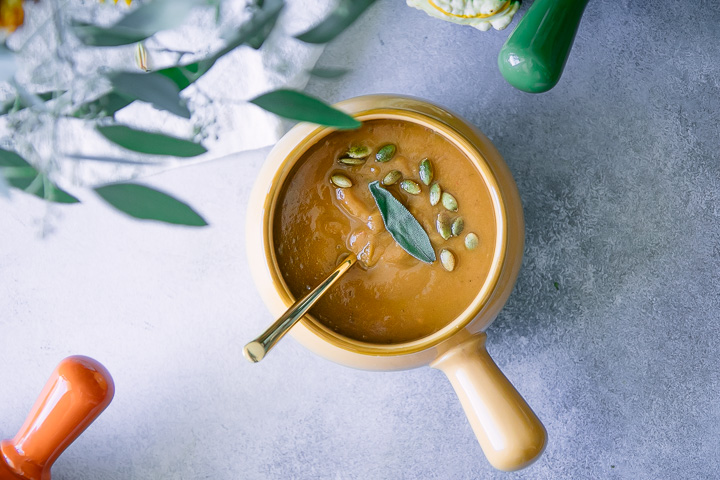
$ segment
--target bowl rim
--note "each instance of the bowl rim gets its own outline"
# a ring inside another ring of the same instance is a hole
[[[458,148],[474,165],[483,180],[492,200],[496,226],[496,238],[491,267],[482,285],[474,299],[457,317],[435,333],[409,342],[386,344],[362,342],[335,332],[308,313],[299,321],[305,328],[324,341],[343,350],[363,355],[382,356],[392,356],[412,354],[437,346],[463,329],[477,317],[491,298],[498,283],[506,259],[508,236],[507,210],[498,181],[490,165],[481,151],[473,142],[451,125],[427,114],[395,106],[382,106],[349,113],[362,122],[383,119],[393,119],[415,123],[427,127],[440,134]],[[265,262],[275,290],[288,307],[296,300],[283,279],[275,254],[273,230],[276,207],[285,182],[305,152],[324,138],[337,130],[331,127],[318,126],[308,132],[287,151],[280,152],[270,188],[266,192],[263,202],[263,236],[262,243],[265,255]],[[287,135],[299,128],[308,129],[308,124],[298,124]],[[466,122],[452,113],[452,117],[462,123]],[[434,107],[430,102],[420,101],[424,104]],[[337,105],[342,107],[344,102]]]

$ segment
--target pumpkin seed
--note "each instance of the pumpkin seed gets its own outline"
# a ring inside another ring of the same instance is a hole
[[[476,234],[474,233],[469,233],[465,238],[465,245],[468,250],[473,250],[478,247],[479,240]]]
[[[345,165],[355,166],[364,164],[366,162],[367,158],[342,157],[338,159],[338,162]]]
[[[451,229],[452,231],[453,236],[459,236],[462,231],[463,231],[464,227],[464,221],[463,217],[459,216],[453,221]]]
[[[437,215],[436,226],[437,230],[444,240],[448,240],[452,235],[452,231],[450,217],[447,213],[441,213]]]
[[[346,156],[357,159],[363,159],[369,156],[371,152],[370,148],[366,146],[362,145],[360,146],[354,146],[350,147],[346,154]]]
[[[440,262],[444,268],[448,271],[453,271],[455,267],[456,263],[455,256],[451,251],[447,249],[443,249],[440,253]]]
[[[441,196],[441,189],[438,183],[436,182],[431,185],[429,192],[430,202],[430,203],[433,207],[439,203]]]
[[[432,164],[428,158],[424,158],[420,163],[419,170],[420,179],[425,185],[429,185],[433,178],[434,170]]]
[[[347,188],[352,187],[353,183],[349,178],[344,175],[340,174],[335,174],[330,177],[331,182],[338,187],[343,188]]]
[[[415,182],[407,179],[400,182],[400,187],[408,193],[413,195],[417,195],[421,193],[421,189],[420,185]]]
[[[402,178],[402,173],[398,170],[392,170],[384,177],[382,183],[387,186],[395,184],[398,181]]]
[[[458,210],[458,205],[457,201],[454,196],[447,192],[443,192],[441,196],[441,201],[444,207],[448,210],[455,212]]]
[[[394,156],[396,152],[396,146],[393,144],[387,144],[379,149],[375,157],[377,162],[385,163],[391,160]]]

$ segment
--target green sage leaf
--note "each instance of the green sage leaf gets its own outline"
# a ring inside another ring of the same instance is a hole
[[[250,102],[274,114],[290,119],[315,123],[321,125],[336,127],[342,129],[354,129],[360,127],[362,123],[349,115],[328,105],[320,100],[297,91],[283,89],[279,89],[257,97]]]
[[[329,42],[353,23],[375,0],[340,0],[332,13],[319,24],[304,33],[297,36],[296,38],[307,43],[319,44]]]
[[[23,158],[16,153],[8,150],[0,149],[0,174],[9,185],[15,188],[49,201],[60,203],[79,203],[78,199],[60,188],[56,185],[44,174],[39,172]]]
[[[165,75],[159,75],[155,73],[141,73],[119,72],[112,75],[110,78],[114,90],[122,95],[147,102],[159,109],[164,110],[184,118],[190,118],[191,114],[184,102],[179,96],[180,90],[176,84]]]
[[[436,259],[435,252],[427,234],[421,225],[402,203],[395,198],[390,192],[381,187],[377,180],[369,184],[369,188],[380,212],[386,228],[393,238],[404,250],[417,259],[426,263],[433,263]]]
[[[162,134],[138,130],[122,125],[112,125],[108,126],[96,126],[97,131],[110,141],[124,148],[137,152],[149,154],[182,157],[191,157],[203,154],[207,151],[203,146],[192,141]]]
[[[206,226],[207,222],[198,213],[185,203],[165,193],[146,186],[130,183],[117,183],[95,188],[96,193],[104,200],[117,209],[135,218],[160,221],[167,223],[192,226]]]
[[[309,74],[316,77],[326,79],[332,79],[341,77],[348,73],[351,70],[340,68],[331,68],[317,67],[308,71]]]

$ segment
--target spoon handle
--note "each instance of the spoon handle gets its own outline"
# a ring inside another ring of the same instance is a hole
[[[347,258],[343,260],[329,276],[319,285],[304,297],[294,303],[279,319],[257,338],[245,346],[243,351],[246,358],[253,363],[259,362],[273,347],[302,317],[332,286],[350,267],[356,263],[357,259],[356,254],[350,254]]]

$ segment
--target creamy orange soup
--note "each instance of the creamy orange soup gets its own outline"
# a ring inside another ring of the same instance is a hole
[[[490,195],[477,169],[461,151],[443,136],[421,125],[399,120],[375,120],[365,122],[359,130],[333,132],[321,140],[304,154],[288,178],[281,193],[273,224],[274,246],[278,263],[284,279],[293,295],[298,299],[317,286],[350,251],[360,259],[310,311],[313,317],[337,333],[359,341],[380,344],[401,343],[416,340],[438,331],[457,317],[475,298],[490,270],[496,237],[495,218]],[[369,182],[382,181],[391,170],[400,170],[403,178],[417,182],[421,192],[415,196],[402,189],[399,182],[384,187],[408,208],[427,233],[438,258],[431,264],[421,262],[403,250],[385,229],[381,216],[368,187]],[[428,186],[420,180],[419,165],[424,158],[430,159],[434,172],[431,184],[437,182],[443,191],[453,195],[458,205],[457,212],[451,212],[440,203],[431,206]],[[437,222],[438,214],[452,221],[461,216],[464,221],[463,231],[446,240],[438,231]],[[345,165],[339,161],[353,147],[369,147],[371,153],[361,165]],[[392,159],[383,163],[376,160],[378,150],[389,143],[397,147]],[[456,262],[451,272],[440,261],[440,251],[449,249]],[[331,182],[331,176],[339,174],[350,180],[353,186],[342,189]],[[477,235],[477,247],[471,250],[465,245],[468,234]]]

